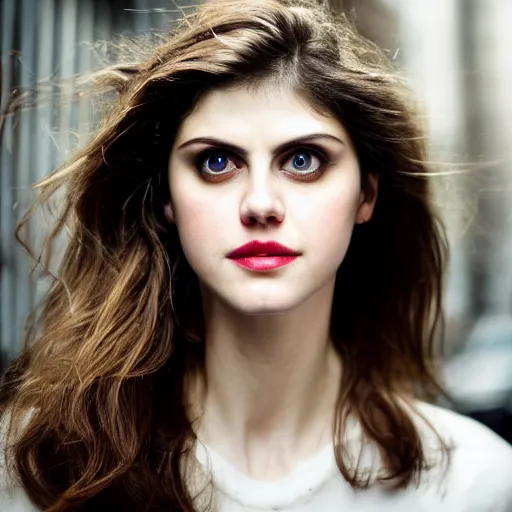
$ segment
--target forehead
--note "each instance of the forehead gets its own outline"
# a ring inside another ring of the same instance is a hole
[[[263,86],[249,89],[240,87],[210,91],[203,97],[189,116],[184,120],[176,137],[177,144],[198,136],[214,136],[218,138],[241,143],[256,139],[267,140],[273,144],[281,140],[288,140],[311,133],[328,133],[334,136],[347,137],[346,131],[338,120],[332,116],[320,114],[305,100],[292,90],[273,86]]]

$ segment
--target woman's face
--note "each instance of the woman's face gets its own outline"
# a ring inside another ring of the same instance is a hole
[[[357,156],[347,132],[336,119],[318,114],[294,92],[263,86],[255,92],[239,88],[213,91],[206,95],[182,124],[172,147],[169,169],[171,204],[166,207],[168,218],[176,223],[184,253],[200,281],[208,300],[217,300],[245,314],[268,314],[287,312],[324,291],[332,293],[337,269],[344,259],[355,223],[370,219],[375,199],[365,199],[361,186]]]

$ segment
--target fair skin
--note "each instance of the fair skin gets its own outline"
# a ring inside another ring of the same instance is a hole
[[[370,219],[375,204],[377,181],[372,178],[373,193],[365,194],[362,189],[357,157],[348,133],[335,118],[321,115],[292,91],[266,86],[250,92],[240,88],[212,91],[206,95],[181,125],[172,148],[169,165],[171,203],[165,207],[168,219],[176,224],[184,252],[201,284],[206,332],[205,384],[201,389],[201,416],[196,428],[200,439],[243,472],[256,479],[276,479],[284,476],[331,441],[331,426],[342,366],[329,338],[330,315],[336,272],[346,253],[354,225]],[[236,248],[253,240],[278,242],[294,250],[298,256],[291,263],[274,270],[262,272],[240,267],[226,256]]]

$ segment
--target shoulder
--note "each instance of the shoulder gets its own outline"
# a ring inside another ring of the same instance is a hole
[[[450,410],[422,402],[418,402],[417,407],[419,412],[434,428],[448,445],[452,447],[455,457],[470,459],[476,462],[493,465],[502,464],[509,465],[512,469],[512,446],[484,425],[470,418]]]
[[[488,428],[474,420],[451,411],[425,403],[417,403],[417,410],[430,424],[440,436],[449,449],[449,457],[446,475],[447,491],[454,499],[468,501],[468,510],[487,512],[512,512],[512,446]]]

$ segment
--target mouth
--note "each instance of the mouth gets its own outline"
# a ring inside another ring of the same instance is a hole
[[[252,241],[228,253],[227,257],[241,267],[254,271],[263,272],[273,270],[286,265],[290,263],[300,256],[300,253],[274,241],[260,242],[262,241]]]

